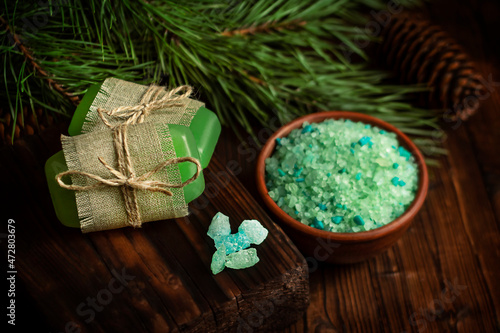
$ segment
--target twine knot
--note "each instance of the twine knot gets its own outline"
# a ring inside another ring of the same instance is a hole
[[[158,97],[165,88],[153,85],[147,90],[138,105],[132,106],[122,106],[109,111],[98,108],[97,112],[104,123],[113,130],[113,141],[117,157],[118,167],[115,169],[102,158],[98,156],[99,160],[116,178],[106,179],[94,174],[75,170],[69,170],[58,174],[55,179],[61,187],[70,190],[81,191],[90,190],[105,186],[121,187],[129,224],[134,227],[140,227],[142,223],[137,200],[136,190],[143,190],[153,192],[159,192],[169,196],[173,195],[169,188],[182,188],[197,179],[202,169],[200,162],[192,157],[171,158],[158,164],[156,167],[140,176],[136,176],[132,163],[128,146],[128,126],[143,122],[145,117],[152,111],[167,107],[184,105],[178,101],[190,96],[192,88],[188,86],[181,86],[169,91],[161,98]],[[147,179],[169,165],[182,162],[190,162],[195,164],[197,168],[196,172],[191,178],[180,184],[173,184],[157,181],[152,181]],[[79,175],[87,177],[96,181],[94,184],[85,186],[65,184],[61,178],[67,175]],[[126,120],[118,125],[112,125],[106,118],[104,114]],[[181,95],[176,94],[181,91],[185,92]]]
[[[113,128],[115,127],[108,121],[104,115],[105,114],[111,117],[113,117],[126,120],[123,124],[131,124],[142,123],[144,120],[151,112],[168,107],[181,106],[185,104],[180,102],[180,101],[188,97],[192,94],[192,88],[186,85],[180,86],[174,89],[167,91],[163,97],[159,98],[160,94],[165,91],[164,87],[153,85],[151,85],[143,96],[139,104],[132,106],[123,106],[107,111],[101,108],[97,109],[98,114],[106,126]],[[184,92],[180,95],[176,94],[180,92]]]

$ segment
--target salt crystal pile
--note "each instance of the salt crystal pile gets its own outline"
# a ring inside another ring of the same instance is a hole
[[[207,233],[214,241],[216,249],[217,249],[212,258],[211,269],[213,274],[217,274],[227,267],[234,269],[241,269],[250,267],[256,264],[259,260],[257,253],[255,248],[249,248],[251,244],[259,245],[264,241],[268,234],[268,230],[261,225],[257,220],[246,220],[241,223],[237,233],[231,235],[231,230],[228,216],[219,212],[214,217]]]
[[[314,228],[335,232],[356,232],[370,230],[385,225],[404,213],[414,199],[418,184],[418,168],[411,153],[399,145],[396,134],[359,122],[329,119],[319,123],[304,123],[302,127],[294,130],[286,137],[276,139],[276,148],[274,154],[266,160],[266,183],[269,195],[283,211],[295,219]]]

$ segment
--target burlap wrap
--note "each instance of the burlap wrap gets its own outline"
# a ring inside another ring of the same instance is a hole
[[[78,212],[82,233],[125,227],[129,226],[122,193],[119,187],[111,187],[106,186],[95,189],[75,192]],[[107,179],[114,177],[111,173],[103,164],[99,162],[98,157],[102,157],[107,163],[113,166],[117,165],[116,153],[113,143],[113,131],[106,127],[104,129],[90,133],[72,137],[62,136],[62,144],[67,165],[69,170],[77,170],[94,174]],[[128,127],[128,144],[133,166],[137,175],[145,174],[167,159],[175,158],[176,156],[168,124],[163,123],[146,122]],[[182,188],[171,188],[172,196],[167,196],[162,193],[146,191],[136,191],[142,222],[147,222],[184,216],[188,214],[187,206]],[[168,183],[181,184],[181,177],[178,165],[174,164],[167,166],[147,179]],[[86,186],[96,182],[86,177],[79,175],[71,175],[73,185]],[[104,106],[112,108],[111,103]]]
[[[106,129],[107,127],[100,118],[96,109],[112,110],[122,106],[138,105],[149,86],[146,86],[113,78],[109,78],[104,81],[87,114],[82,129],[82,133],[87,133],[99,130]],[[167,107],[163,109],[152,111],[144,120],[144,122],[156,122],[189,126],[198,109],[204,105],[203,102],[187,98],[182,101],[182,106]],[[107,120],[113,125],[117,125],[123,121],[115,117],[108,117]],[[166,90],[159,95],[159,99],[166,94]]]

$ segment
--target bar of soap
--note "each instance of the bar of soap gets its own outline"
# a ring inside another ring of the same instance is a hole
[[[216,251],[212,257],[211,270],[214,275],[219,273],[226,267],[234,269],[242,269],[250,267],[256,264],[259,260],[257,253],[255,248],[249,248],[251,244],[259,245],[264,241],[268,234],[268,230],[262,226],[262,224],[256,220],[246,220],[241,223],[237,233],[231,235],[231,230],[229,220],[227,216],[219,212],[213,218],[208,230],[207,235],[214,240]]]
[[[80,223],[77,211],[75,192],[60,187],[55,178],[57,174],[68,170],[63,152],[59,151],[48,159],[45,165],[45,171],[48,185],[55,211],[58,218],[64,226],[79,228]],[[199,153],[193,136],[191,132],[187,127],[179,125],[169,125],[170,133],[174,148],[177,157],[190,156],[199,159]],[[183,188],[184,196],[187,204],[203,193],[205,184],[202,171],[197,179]],[[180,175],[183,182],[192,177],[196,171],[196,167],[193,163],[184,163],[179,164]]]
[[[200,158],[200,162],[203,168],[207,167],[212,156],[221,131],[221,125],[216,114],[204,107],[200,107],[192,119],[188,127],[193,134]],[[102,83],[93,85],[89,88],[76,109],[71,121],[68,132],[71,136],[82,134],[82,128],[86,120],[87,115],[94,100],[99,93]],[[144,86],[128,82],[128,84],[143,88]],[[105,98],[106,94],[101,94],[101,98]],[[111,79],[116,81],[118,79]]]

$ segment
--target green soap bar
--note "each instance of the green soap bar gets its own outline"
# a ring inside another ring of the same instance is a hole
[[[221,131],[221,125],[216,114],[204,107],[201,107],[193,118],[189,127],[197,144],[200,157],[200,162],[203,168],[207,167],[213,153]],[[73,136],[81,134],[81,131],[87,114],[94,100],[98,93],[102,83],[98,84],[94,84],[89,88],[76,109],[68,130],[69,135]]]
[[[63,151],[59,151],[48,159],[45,165],[45,171],[49,189],[57,217],[65,226],[79,228],[80,224],[77,212],[75,192],[73,191],[61,188],[55,179],[56,175],[64,171],[68,170],[64,156]],[[192,133],[187,127],[179,125],[169,125],[170,132],[177,157],[181,157],[190,156],[199,159],[199,153]],[[197,179],[183,188],[186,202],[189,203],[200,195],[204,191],[205,185],[204,177],[202,172]],[[179,166],[182,182],[186,181],[194,175],[196,171],[196,167],[193,163],[183,162]]]

